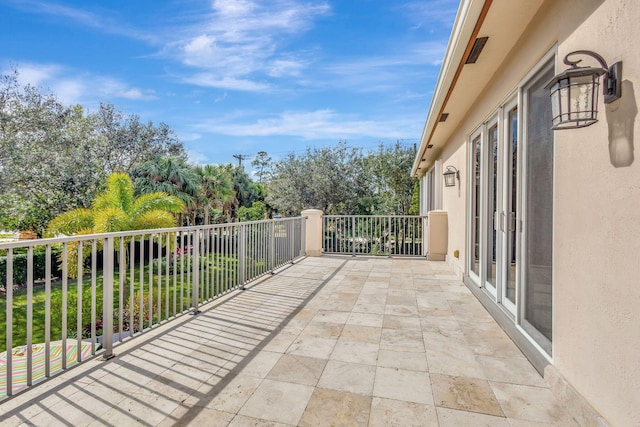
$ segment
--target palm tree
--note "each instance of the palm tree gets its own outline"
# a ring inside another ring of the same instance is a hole
[[[47,236],[66,235],[81,235],[123,231],[175,227],[176,225],[174,214],[184,211],[184,203],[176,197],[163,192],[147,193],[135,199],[131,177],[124,173],[113,173],[108,177],[106,189],[95,197],[91,209],[75,209],[59,215],[50,222],[47,231]],[[76,276],[78,258],[77,253],[77,243],[70,243],[68,247],[67,258],[69,263],[68,274],[71,278]],[[84,259],[88,255],[90,251],[83,251]]]
[[[204,224],[210,224],[210,208],[217,205],[222,207],[226,203],[230,203],[234,197],[234,192],[232,180],[227,170],[223,167],[215,165],[207,165],[196,168],[196,171],[200,179],[200,194],[204,210]]]
[[[199,189],[199,179],[195,169],[182,158],[173,156],[157,158],[155,161],[145,163],[136,172],[135,187],[137,194],[146,194],[156,192],[163,192],[178,198],[184,203],[186,209],[193,213],[197,207],[197,200]],[[180,225],[183,225],[183,214],[181,211],[180,216]]]

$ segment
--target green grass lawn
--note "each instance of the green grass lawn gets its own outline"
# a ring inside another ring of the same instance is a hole
[[[178,313],[189,308],[192,300],[191,291],[191,273],[185,269],[181,275],[179,265],[175,278],[177,283],[174,287],[174,274],[166,275],[166,267],[162,265],[162,273],[158,276],[156,267],[150,278],[148,265],[143,267],[141,284],[139,266],[134,267],[133,282],[134,299],[131,305],[129,300],[131,293],[130,272],[127,268],[123,290],[123,330],[129,330],[130,309],[134,311],[134,331],[139,330],[140,316],[144,318],[144,328],[164,320],[174,315],[174,303]],[[208,261],[209,280],[201,275],[200,284],[200,302],[237,286],[237,259],[233,257],[223,257],[211,254]],[[13,347],[26,344],[27,316],[27,289],[18,289],[13,293]],[[50,337],[52,341],[61,339],[64,299],[61,279],[51,283]],[[33,286],[33,324],[32,343],[45,342],[45,285]],[[67,337],[76,337],[78,313],[78,280],[69,278],[66,292],[67,322]],[[84,275],[81,281],[81,327],[89,329],[84,331],[85,336],[90,330],[91,320],[92,294],[91,275]],[[101,319],[103,307],[103,273],[99,271],[96,278],[95,295],[95,310],[97,319]],[[120,304],[120,279],[117,266],[114,281],[114,316],[117,317]],[[6,297],[3,293],[0,297],[0,325],[6,325]],[[0,352],[6,349],[6,326],[0,329]],[[114,327],[117,331],[119,327],[119,318],[114,318]],[[207,260],[202,258],[205,274],[207,269]],[[140,299],[143,294],[143,309],[140,308]],[[148,299],[152,288],[152,299]],[[167,314],[167,300],[169,304],[169,309]]]

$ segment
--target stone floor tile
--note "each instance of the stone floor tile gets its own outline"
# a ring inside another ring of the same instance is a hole
[[[296,355],[290,354],[284,354],[270,371],[267,377],[269,379],[311,386],[316,386],[327,362],[327,359],[322,359]]]
[[[383,327],[380,344],[380,348],[383,349],[397,351],[405,351],[424,352],[424,346],[422,334],[419,330],[403,330],[384,328]]]
[[[383,326],[383,322],[384,316],[379,314],[363,313],[359,313],[353,312],[349,317],[346,324],[352,325],[369,326],[381,328]]]
[[[506,357],[484,356],[476,355],[476,358],[482,367],[484,371],[486,379],[497,382],[502,382],[514,384],[528,385],[540,387],[546,387],[546,384],[542,376],[537,372],[526,358],[522,356],[516,358],[510,357]]]
[[[350,312],[330,310],[319,310],[313,320],[319,322],[326,322],[344,324],[346,323],[351,313]]]
[[[375,366],[344,362],[340,361],[330,360],[325,367],[324,371],[318,383],[318,387],[351,392],[366,395],[372,395],[376,369]]]
[[[337,340],[305,336],[299,336],[291,345],[287,351],[287,353],[324,359],[328,359],[336,344]]]
[[[97,418],[103,423],[107,425],[127,426],[142,423],[145,425],[157,425],[173,412],[181,403],[158,394],[143,394],[131,393],[129,396],[104,414],[99,416],[93,412],[90,418],[93,419]],[[68,408],[61,412],[66,418],[71,416]],[[76,420],[68,420],[73,425],[82,425],[83,423]]]
[[[236,414],[229,413],[204,407],[193,407],[179,406],[166,418],[157,427],[177,427],[199,425],[210,427],[227,427]]]
[[[425,372],[421,372],[405,370],[395,368],[377,367],[376,371],[373,396],[432,405],[433,399],[429,374]]]
[[[297,384],[266,379],[261,384],[252,395],[238,413],[242,415],[288,424],[296,425],[300,419],[306,408],[314,389],[313,387]]]
[[[396,305],[386,304],[384,313],[385,315],[408,316],[412,316],[416,317],[419,316],[419,312],[417,306],[415,303],[412,305]]]
[[[386,304],[373,304],[358,302],[354,306],[352,311],[356,313],[380,314],[384,314],[386,309]]]
[[[265,346],[264,344],[263,350],[274,352],[284,353],[298,336],[300,333],[293,333],[281,331],[265,341]]]
[[[489,415],[505,417],[499,403],[487,381],[473,378],[463,377],[456,377],[445,375],[431,373],[431,383],[436,406],[481,413]]]
[[[383,327],[389,329],[414,329],[421,330],[421,323],[419,318],[415,317],[400,316],[390,315],[385,315],[384,320]]]
[[[370,427],[380,427],[393,426],[438,427],[438,421],[436,409],[433,405],[422,404],[376,397],[372,398],[371,410],[369,424]]]
[[[341,391],[320,388],[316,388],[298,425],[306,427],[316,426],[320,427],[327,426],[367,426],[369,419],[369,414],[371,406],[371,396],[357,394]]]
[[[200,406],[232,413],[236,413],[244,404],[262,382],[261,378],[240,375],[236,376],[232,375],[227,376],[219,379],[218,384],[203,384],[194,394],[184,401],[184,404],[191,406]]]
[[[400,369],[428,372],[428,366],[425,353],[421,352],[403,352],[380,349],[378,356],[377,365],[383,367],[395,368]]]
[[[506,416],[510,418],[539,422],[554,423],[567,423],[573,420],[571,418],[558,403],[551,392],[548,388],[493,382],[489,382]]]
[[[350,324],[346,324],[340,336],[340,341],[345,341],[343,340],[361,342],[367,343],[378,344],[380,341],[381,332],[382,328],[378,327],[356,325]]]
[[[331,360],[337,360],[347,362],[371,365],[376,366],[379,349],[379,345],[365,342],[360,342],[344,340],[340,339],[336,345],[330,357]]]
[[[438,407],[437,412],[440,427],[510,427],[510,423],[506,418],[471,412],[450,409],[446,408]]]
[[[281,353],[275,353],[268,351],[261,351],[253,356],[239,371],[242,375],[246,375],[254,377],[263,378],[267,376],[267,375],[278,361],[282,355]]]
[[[291,426],[288,424],[284,424],[256,418],[240,415],[236,415],[234,419],[228,424],[228,427],[284,427]]]
[[[344,327],[343,324],[327,322],[323,322],[311,321],[307,325],[302,331],[300,335],[317,337],[321,338],[325,338],[338,339],[340,336]]]

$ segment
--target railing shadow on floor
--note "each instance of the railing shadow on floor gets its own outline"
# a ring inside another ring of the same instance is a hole
[[[247,285],[244,291],[238,290],[223,299],[206,304],[200,314],[161,328],[162,335],[151,333],[137,339],[135,345],[120,352],[114,359],[102,361],[96,366],[90,368],[85,364],[77,365],[84,368],[83,376],[73,375],[74,367],[63,375],[47,380],[60,383],[47,390],[47,383],[19,395],[25,398],[32,393],[35,398],[0,414],[0,422],[15,418],[26,423],[32,422],[30,414],[37,412],[32,406],[38,407],[55,421],[72,426],[65,416],[52,409],[58,402],[65,402],[86,415],[88,423],[92,420],[100,421],[106,413],[96,414],[95,409],[82,407],[82,400],[90,398],[98,401],[128,419],[134,418],[143,425],[157,424],[137,417],[126,408],[117,404],[115,400],[129,399],[133,405],[146,406],[146,402],[140,398],[139,393],[157,393],[162,390],[150,387],[148,383],[155,380],[176,396],[166,398],[178,403],[171,409],[155,414],[161,421],[169,416],[188,397],[192,402],[179,417],[166,420],[186,424],[191,421],[257,356],[343,268],[349,259],[335,257],[344,260],[333,268],[333,272],[317,284],[308,287],[297,304],[290,309],[274,312],[273,322],[281,321],[273,325],[264,323],[264,317],[255,320],[261,320],[262,326],[219,316],[219,312],[228,308],[236,312],[242,308],[240,319],[244,319],[252,314],[256,307],[247,305],[230,307],[239,297],[251,294],[268,295],[278,299],[295,300],[294,296],[265,292],[261,288],[262,284],[285,277],[279,274],[287,271],[288,265],[274,275],[261,278],[252,284]],[[171,346],[180,345],[184,348],[189,337],[177,336],[185,328],[194,329],[191,338],[198,338],[200,333],[211,332],[204,326],[213,323],[221,327],[211,339],[194,339],[189,349],[195,357],[188,361],[184,358],[168,359],[169,354],[178,354],[175,350],[167,351]],[[161,374],[176,364],[219,377],[219,381],[206,393],[201,393],[196,389],[202,385],[202,378],[183,371],[179,379],[163,378]],[[152,370],[136,366],[135,361],[144,350],[145,363],[153,366]],[[197,358],[198,354],[214,355],[221,364],[217,366],[211,358],[203,357]],[[10,406],[12,398],[4,401],[0,408]],[[118,369],[128,369],[128,375],[119,374]],[[238,328],[232,335],[225,334],[229,329]],[[150,345],[155,346],[153,351],[142,349]],[[74,391],[83,393],[82,398],[74,395]],[[159,408],[148,407],[152,413]],[[238,345],[237,351],[233,351],[234,343]],[[248,354],[240,354],[248,347]],[[93,385],[86,387],[90,381]]]

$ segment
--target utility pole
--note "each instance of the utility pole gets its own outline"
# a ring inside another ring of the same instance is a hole
[[[248,158],[249,158],[249,156],[238,154],[236,154],[232,156],[238,160],[238,167],[241,168],[242,168],[242,161]]]

